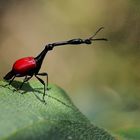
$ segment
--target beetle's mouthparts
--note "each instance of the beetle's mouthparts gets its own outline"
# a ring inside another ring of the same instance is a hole
[[[108,39],[104,38],[96,38],[91,40],[96,41],[101,40],[104,41],[108,41]]]

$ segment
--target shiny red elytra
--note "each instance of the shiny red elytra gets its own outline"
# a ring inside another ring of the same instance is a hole
[[[38,76],[46,76],[47,90],[48,88],[48,74],[46,72],[40,73],[39,72],[40,69],[43,61],[48,51],[51,51],[54,47],[64,45],[70,45],[87,44],[91,44],[93,40],[94,41],[98,41],[100,40],[107,41],[107,39],[103,38],[94,38],[97,33],[102,29],[104,28],[102,27],[96,31],[94,35],[87,39],[83,39],[77,38],[79,39],[74,39],[66,41],[58,42],[50,44],[47,44],[42,52],[36,57],[28,57],[22,58],[16,61],[13,66],[11,71],[4,76],[5,81],[6,80],[9,80],[9,86],[12,83],[16,76],[17,77],[25,77],[22,83],[17,90],[22,88],[23,84],[33,77],[34,76],[44,85],[43,100],[44,101],[45,101],[44,99],[45,95],[45,91],[46,87],[45,86],[45,82]]]
[[[34,58],[35,57],[25,57],[27,58],[22,58],[16,61],[14,64],[12,69],[16,72],[14,73],[19,73],[23,76],[26,76],[28,72],[28,70],[35,69],[36,67],[36,62]]]

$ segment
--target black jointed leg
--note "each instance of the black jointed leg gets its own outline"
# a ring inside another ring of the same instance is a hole
[[[43,98],[44,101],[45,93],[45,82],[40,78],[36,75],[34,76],[44,85],[44,89]]]
[[[8,84],[4,85],[4,87],[9,86],[7,85],[11,85],[11,84],[15,78],[17,76],[13,76],[13,77],[9,82]]]
[[[48,73],[44,72],[43,73],[39,73],[36,75],[42,76],[46,76],[46,78],[47,90],[49,90],[48,87]]]
[[[14,77],[10,80],[9,85],[11,85],[11,84],[15,78],[17,76],[12,76]]]

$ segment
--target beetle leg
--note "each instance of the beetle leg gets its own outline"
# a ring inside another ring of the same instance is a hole
[[[18,89],[16,90],[20,90],[25,82],[26,82],[32,78],[32,76],[29,77],[27,76],[26,75],[22,83]]]
[[[9,84],[7,84],[3,87],[9,86],[7,85],[11,85],[11,84],[15,78],[16,77],[15,74],[11,80],[10,80]]]
[[[40,78],[36,75],[35,76],[44,86],[44,90],[43,97],[43,101],[46,101],[44,100],[45,94],[45,82]]]
[[[15,78],[16,77],[15,75],[12,79],[11,81],[10,79],[9,85],[11,85],[11,84]]]
[[[46,78],[47,90],[49,90],[48,85],[48,73],[44,72],[43,73],[39,73],[35,75],[46,76]]]

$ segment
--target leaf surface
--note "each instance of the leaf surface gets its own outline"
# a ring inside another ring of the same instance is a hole
[[[41,84],[36,81],[31,81],[30,83],[26,83],[23,87],[21,91],[14,91],[22,82],[14,81],[12,85],[4,87],[7,83],[0,80],[0,139],[15,140],[39,139],[58,140],[112,140],[116,139],[103,129],[97,127],[90,123],[90,122],[73,104],[67,95],[62,89],[55,85],[49,85],[49,89],[45,98],[46,103],[42,102],[42,98],[43,88]]]

